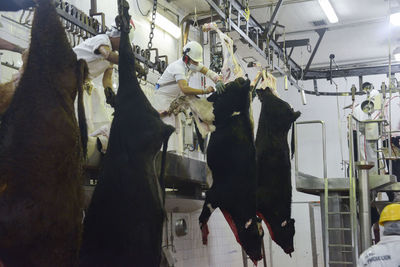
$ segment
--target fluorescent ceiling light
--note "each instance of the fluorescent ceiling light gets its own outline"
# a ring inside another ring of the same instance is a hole
[[[181,34],[181,29],[172,22],[157,12],[156,15],[155,23],[156,25],[164,30],[177,39],[180,38]],[[151,22],[151,12],[150,15],[148,18]]]
[[[396,12],[398,13],[394,13],[390,15],[390,21],[393,25],[398,26],[400,26],[400,12]]]
[[[328,19],[330,23],[336,23],[338,22],[338,18],[332,6],[329,1],[330,0],[318,0],[319,3],[321,7]]]

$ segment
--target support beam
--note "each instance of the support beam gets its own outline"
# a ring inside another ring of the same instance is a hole
[[[389,69],[387,65],[385,66],[365,67],[348,69],[332,70],[332,78],[351,77],[365,76],[369,75],[384,74],[389,74]],[[317,79],[328,79],[330,76],[330,70],[314,70],[310,69],[303,78],[304,80]],[[392,73],[400,73],[400,64],[396,64],[391,66]]]
[[[273,13],[265,29],[265,31],[268,37],[269,34],[269,31],[271,26],[275,19],[280,8],[282,4],[283,0],[279,0],[276,5],[274,9]]]
[[[284,45],[287,48],[291,48],[296,47],[305,46],[309,45],[310,39],[298,39],[296,40],[287,40],[284,42],[278,42],[278,43],[282,49]]]
[[[273,3],[262,4],[258,5],[250,6],[249,9],[255,9],[266,8],[274,6],[278,3],[277,2],[273,2]],[[299,3],[315,1],[316,0],[286,0],[284,1],[283,1],[282,5],[296,4]]]
[[[318,30],[317,32],[319,36],[319,38],[315,46],[308,62],[304,71],[304,76],[306,76],[309,69],[317,51],[324,35],[326,31],[326,29],[322,29],[324,30]]]
[[[256,45],[254,41],[244,32],[240,28],[233,20],[229,19],[230,24],[234,30],[236,30],[241,36],[243,38],[260,54],[265,58],[267,58],[266,53]],[[287,68],[291,70],[291,75],[296,79],[300,78],[301,69],[299,65],[289,57],[287,57]],[[269,47],[273,49],[275,53],[279,56],[281,60],[284,60],[284,54],[278,43],[270,37],[269,43]],[[259,31],[261,37],[265,31],[263,27],[255,20],[253,16],[250,15],[249,22],[248,20],[249,27]],[[213,0],[205,0],[211,7],[213,9],[217,12],[218,15],[224,19],[226,19],[226,15]],[[229,1],[232,6],[235,10],[238,10],[242,17],[244,14],[244,8],[235,0],[225,0]]]

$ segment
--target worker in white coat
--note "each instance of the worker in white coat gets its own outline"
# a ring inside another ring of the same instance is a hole
[[[216,90],[211,86],[209,86],[205,89],[198,89],[190,87],[188,83],[190,76],[194,73],[199,72],[205,75],[213,81],[216,85],[217,90],[223,90],[224,86],[222,82],[222,77],[205,67],[202,63],[203,50],[200,44],[194,41],[191,41],[186,44],[183,49],[183,57],[170,64],[159,79],[156,85],[156,89],[153,100],[153,106],[160,114],[163,121],[168,124],[174,126],[176,129],[175,133],[171,136],[168,146],[168,151],[182,151],[182,146],[178,136],[180,132],[180,123],[177,117],[172,114],[168,116],[167,112],[172,101],[178,97],[184,95],[202,95],[211,93]]]
[[[111,124],[113,109],[106,105],[107,103],[113,106],[113,97],[107,98],[107,96],[112,96],[114,93],[112,89],[113,85],[112,77],[114,64],[118,64],[118,55],[117,51],[119,48],[121,32],[117,28],[113,27],[105,34],[99,34],[86,40],[73,48],[73,50],[76,54],[78,59],[83,59],[87,62],[88,68],[88,72],[89,81],[85,83],[84,100],[85,110],[88,128],[89,139],[88,144],[88,165],[96,165],[99,159],[98,148],[104,153],[106,149],[108,142],[109,129]],[[103,88],[99,89],[93,85],[92,80],[102,75]]]
[[[386,206],[383,210],[380,216],[379,224],[384,227],[383,236],[378,244],[374,245],[363,252],[360,256],[358,263],[358,267],[400,267],[400,203],[394,203]]]
[[[382,99],[381,95],[378,90],[372,89],[372,85],[369,83],[364,83],[363,86],[368,86],[371,88],[368,94],[366,99],[358,105],[354,107],[353,116],[360,121],[379,119],[381,105]],[[361,159],[358,160],[363,160],[374,163],[374,167],[370,171],[369,173],[378,174],[378,161],[377,152],[376,141],[371,140],[367,140],[366,136],[366,130],[368,131],[373,130],[370,128],[376,125],[374,124],[366,124],[360,123],[360,153]],[[379,162],[379,167],[385,166],[384,165],[383,161]]]

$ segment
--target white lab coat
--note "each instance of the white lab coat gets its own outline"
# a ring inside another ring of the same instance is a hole
[[[167,67],[162,75],[157,82],[160,86],[155,92],[153,98],[153,107],[160,113],[169,109],[170,105],[174,100],[180,96],[184,95],[179,86],[177,82],[180,80],[184,80],[188,81],[193,73],[193,71],[189,70],[185,64],[182,59],[178,59]],[[168,145],[168,151],[175,151],[180,154],[183,151],[182,134],[180,130],[181,128],[181,123],[178,116],[172,115],[163,117],[162,119],[164,123],[174,126],[176,130],[170,137]]]
[[[374,245],[363,252],[360,256],[358,263],[358,267],[400,267],[400,236],[396,235],[390,236],[383,236],[378,244]]]
[[[88,141],[88,165],[96,166],[99,162],[100,155],[96,147],[96,142],[98,137],[102,145],[104,153],[108,144],[108,135],[98,134],[100,132],[108,132],[112,121],[112,110],[110,106],[106,104],[105,97],[102,86],[94,86],[91,92],[84,91],[83,99],[85,108],[85,112],[89,136]],[[101,79],[102,75],[105,71],[110,66],[110,62],[103,57],[97,50],[101,45],[112,47],[109,37],[105,34],[100,34],[88,39],[79,45],[74,47],[73,50],[76,54],[78,60],[83,59],[88,63],[89,79],[94,80],[100,80],[97,84],[101,83]]]

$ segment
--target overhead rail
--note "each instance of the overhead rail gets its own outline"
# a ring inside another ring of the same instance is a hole
[[[285,2],[281,0],[277,1],[273,15],[268,22],[265,28],[250,15],[248,20],[245,19],[246,16],[245,9],[237,0],[205,0],[217,14],[223,20],[227,22],[229,30],[233,28],[240,36],[262,56],[267,59],[272,68],[283,75],[288,75],[288,80],[299,90],[303,90],[297,84],[297,80],[329,79],[342,77],[371,75],[380,74],[387,74],[389,71],[388,67],[384,66],[363,67],[350,69],[332,70],[310,69],[312,61],[322,40],[327,28],[316,28],[315,31],[319,36],[318,41],[314,48],[307,64],[307,67],[303,70],[291,57],[293,51],[293,47],[282,47],[282,42],[277,42],[269,32],[271,26],[275,24],[274,20],[279,9]],[[400,72],[400,64],[392,66],[392,73]],[[274,64],[271,55],[276,55],[278,59],[277,64]],[[318,95],[338,95],[335,93],[321,94]],[[286,48],[291,48],[289,54],[286,53]],[[278,67],[282,61],[285,67]],[[304,92],[309,93],[309,91]]]

